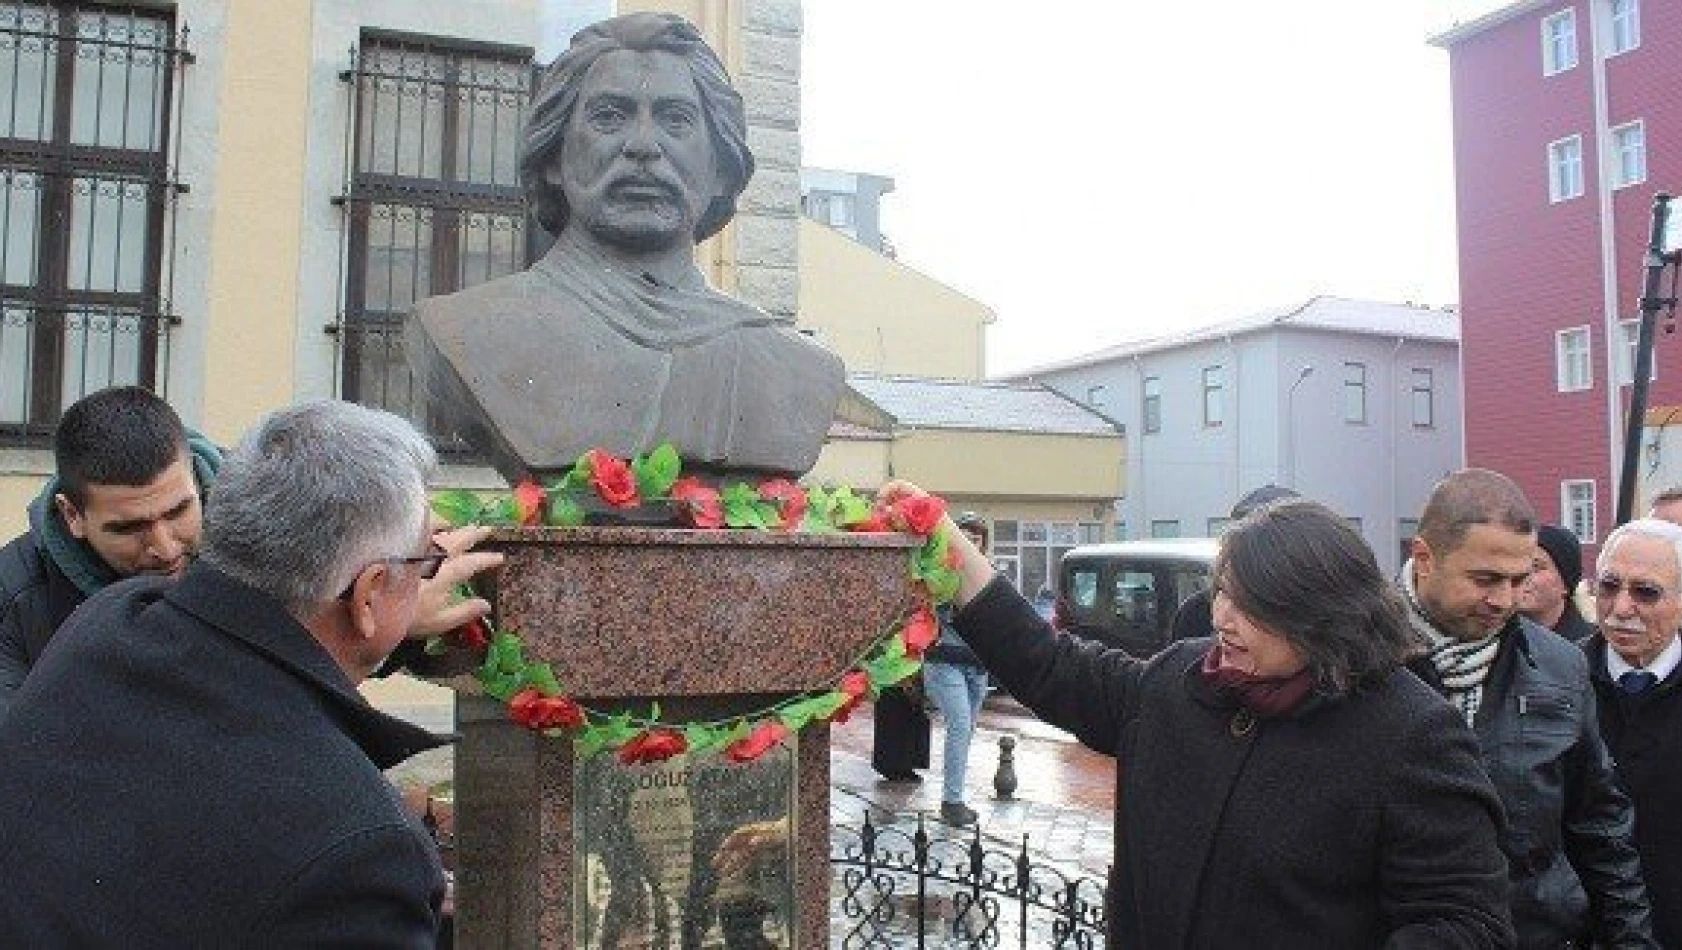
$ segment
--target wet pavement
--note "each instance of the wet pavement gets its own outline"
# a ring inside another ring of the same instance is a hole
[[[977,811],[985,848],[1020,847],[1026,834],[1030,856],[1072,875],[1104,879],[1113,856],[1114,760],[1086,749],[1069,734],[1041,722],[1007,696],[993,694],[983,709],[971,749],[966,785],[966,803]],[[884,781],[870,765],[873,724],[868,708],[862,710],[846,723],[833,728],[831,763],[831,821],[846,825],[860,824],[867,809],[872,809],[872,821],[880,825],[888,815],[896,826],[913,823],[920,814],[931,837],[966,835],[939,822],[943,736],[941,721],[936,716],[931,741],[931,764],[918,783]],[[1011,800],[997,797],[994,786],[1002,736],[1015,738],[1014,756],[1018,786]]]

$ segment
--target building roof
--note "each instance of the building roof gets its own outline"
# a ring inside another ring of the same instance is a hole
[[[1446,49],[1465,39],[1537,9],[1547,6],[1557,4],[1560,0],[1517,0],[1464,23],[1458,23],[1445,31],[1429,38],[1428,44]]]
[[[1103,416],[1041,385],[990,381],[965,381],[905,376],[888,376],[858,373],[849,375],[848,382],[855,391],[892,417],[897,427],[1071,435],[1116,436],[1122,427]]]
[[[1459,313],[1453,308],[1437,309],[1421,305],[1358,300],[1318,295],[1299,305],[1268,310],[1227,322],[1158,337],[1132,341],[1076,357],[1031,368],[1002,377],[1009,380],[1019,380],[1054,371],[1074,369],[1270,329],[1297,328],[1457,344],[1460,337]]]

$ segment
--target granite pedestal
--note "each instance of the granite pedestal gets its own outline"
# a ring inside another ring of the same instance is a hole
[[[618,528],[500,529],[486,545],[509,556],[489,592],[500,627],[520,633],[529,657],[550,662],[564,691],[591,708],[645,713],[657,699],[666,721],[721,720],[767,708],[794,693],[831,688],[877,638],[894,630],[915,601],[907,560],[920,541],[906,536]],[[596,803],[575,800],[602,787],[581,774],[571,738],[546,738],[509,722],[502,704],[463,692],[457,711],[463,739],[456,758],[458,896],[456,930],[458,946],[469,948],[566,948],[599,946],[600,933],[588,934],[577,902],[581,819]],[[743,788],[766,788],[787,798],[789,887],[794,901],[780,930],[794,947],[827,947],[829,728],[817,724],[802,731],[792,745],[744,768],[760,770]],[[713,772],[725,785],[698,783],[687,791],[698,814],[721,803],[706,800],[737,778]],[[617,946],[697,946],[674,921],[661,942],[635,939]]]

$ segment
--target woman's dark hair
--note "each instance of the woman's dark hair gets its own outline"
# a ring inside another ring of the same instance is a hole
[[[1362,681],[1381,676],[1402,663],[1413,639],[1401,598],[1379,568],[1371,549],[1341,517],[1317,502],[1289,500],[1262,507],[1226,530],[1213,566],[1219,587],[1245,615],[1286,638],[1305,655],[1311,673],[1321,688],[1338,693],[1348,692]]]

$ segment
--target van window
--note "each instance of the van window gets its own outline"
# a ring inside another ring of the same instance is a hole
[[[1099,580],[1098,571],[1094,569],[1075,569],[1068,578],[1070,589],[1067,593],[1072,605],[1077,608],[1090,609],[1096,607]]]
[[[1156,577],[1154,573],[1141,571],[1123,571],[1117,573],[1115,588],[1115,612],[1119,618],[1144,630],[1154,629],[1157,621]]]

